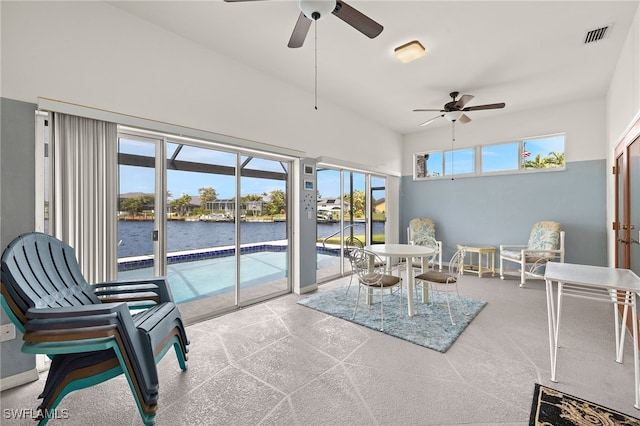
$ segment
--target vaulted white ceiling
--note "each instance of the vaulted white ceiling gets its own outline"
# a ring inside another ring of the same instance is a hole
[[[638,0],[616,1],[410,1],[354,0],[346,2],[384,26],[383,33],[371,40],[333,15],[317,22],[317,29],[312,25],[304,45],[296,49],[287,48],[287,44],[299,14],[298,3],[292,0],[255,1],[230,3],[219,0],[201,1],[117,1],[109,3],[153,24],[309,92],[309,101],[302,108],[314,108],[316,57],[318,108],[323,108],[323,101],[328,100],[403,134],[425,130],[419,124],[438,114],[429,112],[412,112],[416,108],[441,108],[449,99],[449,93],[453,91],[476,96],[467,106],[505,101],[506,109],[468,112],[472,120],[561,103],[605,94],[620,52],[639,4]],[[393,55],[394,47],[416,39],[426,47],[427,55],[409,64],[399,63]],[[610,25],[605,39],[589,44],[584,43],[586,31]],[[445,119],[439,119],[428,126],[447,125]]]

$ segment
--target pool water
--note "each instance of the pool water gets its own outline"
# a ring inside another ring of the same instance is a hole
[[[236,273],[235,256],[226,256],[208,259],[168,264],[167,269],[167,278],[175,303],[183,303],[234,291]],[[240,261],[241,274],[240,278],[241,288],[249,287],[287,279],[287,251],[281,251],[277,252],[263,251],[242,254]],[[153,276],[153,268],[148,267],[118,272],[118,279],[130,279],[147,278]],[[334,255],[318,253],[317,258],[317,268],[327,268],[339,265],[339,257]]]

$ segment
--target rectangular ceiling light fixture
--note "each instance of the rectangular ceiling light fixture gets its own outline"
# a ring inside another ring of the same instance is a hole
[[[419,41],[415,40],[395,48],[394,53],[398,60],[403,63],[408,63],[421,57],[425,55],[425,48]]]

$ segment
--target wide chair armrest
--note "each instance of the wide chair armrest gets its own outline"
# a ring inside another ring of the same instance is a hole
[[[70,317],[79,317],[95,315],[105,315],[117,313],[118,311],[129,313],[125,303],[115,303],[113,304],[107,304],[85,305],[63,307],[45,308],[31,308],[27,310],[26,316],[27,320],[36,319],[47,319],[54,322],[57,319],[66,319]],[[121,307],[125,307],[125,310],[123,311]]]
[[[145,279],[119,280],[93,284],[94,292],[99,298],[105,302],[114,302],[118,301],[129,302],[142,301],[144,300],[153,301],[157,304],[174,301],[172,294],[165,276]]]
[[[522,253],[523,257],[528,259],[533,258],[539,261],[544,261],[551,260],[561,255],[565,251],[562,249],[522,249]]]
[[[27,311],[25,327],[26,331],[25,341],[31,341],[31,336],[37,335],[42,336],[50,335],[55,341],[70,340],[76,340],[96,338],[95,333],[99,330],[103,332],[107,330],[113,330],[119,326],[133,330],[133,321],[127,305],[123,303],[117,304],[89,305],[82,306],[51,308],[32,308]],[[99,337],[107,337],[108,333]]]
[[[61,330],[73,330],[72,334],[81,334],[83,329],[91,330],[95,327],[116,327],[126,334],[133,335],[136,329],[130,312],[126,303],[115,303],[113,304],[87,305],[67,307],[47,308],[30,308],[26,314],[27,321],[25,327],[27,334],[37,332],[51,332],[55,334]]]
[[[501,252],[504,249],[508,250],[517,249],[527,248],[528,247],[527,245],[519,244],[515,245],[515,244],[503,244],[499,246]]]

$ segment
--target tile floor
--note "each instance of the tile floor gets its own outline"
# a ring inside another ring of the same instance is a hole
[[[613,309],[608,305],[589,301],[567,299],[563,317],[558,366],[558,383],[550,383],[548,335],[544,282],[534,280],[521,290],[516,279],[482,278],[465,275],[460,282],[461,294],[487,301],[487,305],[449,350],[442,354],[295,304],[301,296],[289,295],[187,327],[191,341],[188,372],[181,372],[172,351],[159,364],[161,389],[156,425],[527,425],[534,383],[538,382],[638,417],[640,412],[634,408],[632,349],[631,338],[627,338],[624,364],[614,363]],[[68,419],[50,421],[49,425],[141,425],[126,379],[121,377],[68,395],[58,407],[68,413]],[[2,392],[3,424],[34,425],[32,419],[14,420],[6,418],[6,409],[35,408],[37,396],[43,385],[42,378],[36,382]],[[348,277],[320,286],[319,292],[334,285],[346,285]]]

